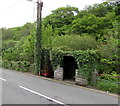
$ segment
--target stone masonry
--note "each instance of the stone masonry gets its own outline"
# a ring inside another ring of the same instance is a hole
[[[61,80],[63,80],[63,68],[59,66],[58,66],[56,70],[54,72],[54,79]]]

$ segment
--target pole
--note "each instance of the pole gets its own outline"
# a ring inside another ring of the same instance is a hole
[[[36,35],[35,48],[35,73],[36,75],[40,75],[41,65],[41,55],[42,51],[41,46],[42,32],[42,30],[41,26],[42,28],[41,21],[41,13],[43,5],[43,2],[39,1],[37,1],[37,24]]]

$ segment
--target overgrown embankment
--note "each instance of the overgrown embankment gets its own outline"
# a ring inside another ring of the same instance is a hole
[[[87,6],[84,10],[79,11],[78,8],[69,6],[59,8],[55,10],[49,15],[44,18],[42,24],[42,69],[45,70],[47,65],[51,62],[51,67],[52,73],[56,66],[61,64],[62,59],[65,54],[69,54],[73,56],[76,60],[79,70],[81,77],[85,78],[89,80],[89,77],[92,71],[96,69],[98,72],[98,74],[117,76],[119,76],[119,64],[120,66],[119,57],[119,47],[120,49],[119,40],[119,27],[120,25],[119,2],[104,2],[100,4],[95,4],[91,6]],[[34,73],[34,58],[35,36],[36,32],[35,23],[27,23],[20,27],[11,28],[5,29],[7,28],[1,28],[2,34],[2,46],[0,46],[1,50],[2,63],[3,67],[25,72],[29,71]],[[114,82],[118,82],[120,78],[106,77],[99,77],[99,79],[103,79],[98,81],[97,86],[98,88],[112,92],[118,93],[119,83],[111,83]],[[101,80],[108,80],[108,82],[103,81]],[[49,59],[47,59],[50,58],[50,62]]]

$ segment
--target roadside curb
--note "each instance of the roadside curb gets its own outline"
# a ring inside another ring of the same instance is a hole
[[[32,73],[25,73],[23,74],[28,74],[33,76],[39,78],[46,80],[47,80],[58,83],[66,85],[75,87],[88,90],[91,91],[93,91],[99,93],[110,95],[116,97],[120,97],[119,95],[112,93],[100,90],[99,90],[92,88],[82,86],[73,84],[68,82],[66,82],[63,80],[58,80],[51,78],[41,76],[30,74]]]

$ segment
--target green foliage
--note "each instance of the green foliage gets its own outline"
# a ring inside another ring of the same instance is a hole
[[[13,48],[17,43],[19,41],[11,40],[5,40],[7,41],[3,41],[2,44],[2,50],[5,50],[9,48]]]
[[[57,49],[59,50],[51,50],[50,53],[50,57],[51,63],[53,70],[54,71],[57,67],[58,66],[62,66],[63,62],[62,64],[63,61],[64,51]]]
[[[88,13],[96,15],[98,17],[104,17],[108,12],[112,12],[114,7],[112,3],[104,2],[100,4],[96,4],[92,5],[86,7],[86,9]]]
[[[14,39],[15,40],[20,40],[22,38],[20,37],[25,37],[31,34],[33,30],[34,32],[35,28],[35,24],[31,23],[26,23],[26,24],[20,27],[13,28],[11,29],[15,32]]]
[[[20,59],[23,61],[29,61],[30,63],[34,63],[34,54],[35,40],[35,34],[33,31],[33,34],[27,36],[23,43],[22,45],[21,43],[21,47],[22,51],[20,54]]]
[[[3,42],[5,40],[12,40],[15,35],[15,32],[13,30],[9,29],[2,29],[2,38]]]
[[[87,50],[83,51],[79,50],[81,51],[75,51],[74,54],[75,59],[76,59],[79,70],[79,73],[80,77],[84,78],[90,81],[92,72],[96,69],[97,69],[98,62],[99,56],[96,50]]]
[[[97,81],[97,83],[96,87],[99,89],[107,91],[114,93],[118,93],[119,95],[120,91],[120,86],[119,88],[120,84],[120,83],[116,83],[119,82],[120,82],[120,78],[117,78],[119,76],[120,77],[120,75],[118,74],[114,71],[110,73],[105,73],[105,72],[101,75],[103,76],[99,76],[98,79],[101,79]],[[114,77],[111,77],[112,76]]]
[[[114,22],[115,18],[115,12],[111,12],[111,13],[106,14],[106,17],[96,17],[96,16],[92,14],[86,15],[88,16],[84,16],[81,18],[77,18],[77,19],[73,21],[72,26],[72,30],[75,34],[79,34],[82,35],[84,33],[90,34],[92,36],[96,37],[96,39],[102,39],[103,36],[106,32],[106,30],[114,28],[113,24],[115,21]],[[98,37],[99,34],[101,37]]]
[[[70,25],[78,13],[78,11],[79,13],[78,8],[68,6],[66,7],[62,7],[57,9],[51,12],[53,13],[44,18],[43,23],[46,28],[48,25],[51,25],[53,30],[58,35],[64,35],[69,33],[65,33],[65,29],[67,32],[67,29],[63,26]]]
[[[54,37],[52,43],[52,47],[55,49],[59,49],[57,48],[64,50],[83,50],[92,49],[96,49],[97,47],[97,43],[93,37],[87,36],[82,36],[84,37],[76,35],[70,35],[72,36],[65,35],[67,36],[60,36]]]
[[[51,49],[52,47],[52,39],[54,38],[52,28],[52,26],[48,24],[48,26],[46,28],[43,24],[42,29],[42,36],[43,34],[42,39],[42,47],[44,48]]]
[[[74,33],[79,34],[85,33],[92,34],[96,33],[97,28],[98,30],[97,20],[98,20],[96,16],[91,14],[88,15],[81,18],[77,18],[77,19],[73,21],[72,25],[72,29]]]
[[[49,64],[50,66],[50,60],[49,53],[50,51],[46,49],[42,49],[42,54],[41,58],[42,56],[41,63],[41,68],[42,70],[46,70],[46,68]]]
[[[35,32],[34,30],[30,33],[31,34],[24,37],[22,37],[21,36],[20,41],[15,40],[4,40],[2,43],[2,54],[3,60],[16,61],[30,61],[28,62],[33,63],[34,61],[34,48],[35,36]],[[14,39],[14,37],[12,38]]]
[[[11,60],[17,59],[17,55],[14,54],[15,47],[18,42],[18,41],[11,40],[7,40],[3,42],[2,43],[2,57],[5,61],[6,59],[10,61]]]
[[[33,63],[34,64],[30,64],[29,72],[33,73],[34,75],[35,73],[35,64]]]
[[[98,78],[101,79],[102,79],[115,82],[119,82],[120,80],[118,77],[117,79],[118,75],[120,78],[120,75],[118,74],[114,71],[113,71],[109,74],[110,73],[105,73],[105,72],[102,74],[103,75]],[[114,77],[109,77],[112,76]]]
[[[2,67],[2,60],[0,60],[0,67]]]
[[[118,50],[119,48],[118,43],[118,39],[110,38],[112,39],[107,40],[107,43],[106,44],[102,44],[98,46],[98,50],[100,57],[100,68],[99,66],[100,73],[106,72],[110,72],[115,71],[118,73],[120,72],[118,72],[119,68],[118,70],[119,64],[118,60],[119,58]]]
[[[54,70],[56,69],[58,65],[62,67],[63,65],[63,60],[64,56],[73,56],[75,59],[77,63],[79,72],[79,76],[82,78],[84,78],[90,81],[91,77],[92,76],[90,76],[93,71],[97,68],[97,62],[99,57],[97,53],[97,51],[93,50],[87,50],[83,51],[81,50],[77,51],[79,50],[73,51],[69,51],[57,50],[53,50],[51,51],[51,55],[50,59],[51,58],[53,70]]]
[[[97,88],[102,90],[107,91],[114,93],[120,94],[120,86],[119,88],[120,85],[116,83],[110,82],[98,81],[97,84]]]
[[[88,7],[84,10],[78,12],[78,8],[74,7],[66,6],[68,7],[62,7],[52,11],[52,14],[44,18],[42,24],[42,32],[43,30],[42,37],[42,48],[51,49],[74,50],[79,50],[96,49],[97,44],[98,46],[98,40],[102,43],[106,42],[108,38],[112,36],[113,38],[118,39],[118,33],[119,25],[118,21],[119,17],[118,13],[116,16],[116,12],[117,4],[115,5],[108,3],[104,2],[106,3],[97,4]],[[15,61],[28,61],[31,63],[35,62],[34,61],[34,51],[35,31],[35,24],[27,23],[26,24],[20,27],[6,29],[4,28],[2,29],[3,35],[2,34],[3,38],[2,46],[3,44],[2,51],[2,55],[3,59],[6,59],[10,61],[12,60]],[[96,43],[94,38],[98,39]],[[57,36],[59,35],[65,35],[63,36]],[[116,6],[113,8],[111,7]]]
[[[84,10],[80,11],[76,7],[72,7],[68,6],[59,8],[55,10],[49,15],[42,20],[42,41],[40,45],[42,48],[42,66],[43,70],[46,69],[46,65],[50,62],[54,71],[58,65],[62,67],[63,65],[63,60],[64,56],[73,56],[77,63],[79,72],[79,76],[86,79],[90,82],[92,72],[96,69],[101,73],[105,73],[109,74],[115,71],[113,75],[120,72],[118,66],[120,65],[119,61],[119,28],[120,20],[119,7],[119,3],[115,2],[116,3],[109,2],[109,3],[105,2],[100,4],[95,4],[91,6],[86,7]],[[22,71],[29,71],[33,73],[35,72],[34,55],[35,51],[34,49],[35,43],[36,27],[36,23],[27,23],[21,27],[11,28],[6,29],[4,28],[0,29],[0,35],[2,32],[2,45],[0,48],[2,48],[1,52],[3,61],[2,62],[3,67],[15,70]],[[103,86],[107,83],[100,82],[98,84],[98,88],[107,90],[115,92],[113,88],[117,89],[115,84],[112,84],[112,88],[108,85],[110,88]],[[104,77],[103,79],[111,80],[115,80],[115,79]]]
[[[117,55],[118,51],[118,39],[110,38],[112,39],[107,40],[107,43],[105,44],[100,45],[98,48],[99,52],[101,56],[101,57],[106,58],[111,60],[115,59],[114,60],[118,59]]]
[[[25,72],[29,72],[30,67],[30,63],[26,61],[16,61],[18,62],[4,60],[3,62],[2,60],[2,67],[5,68],[14,70],[19,71]]]

